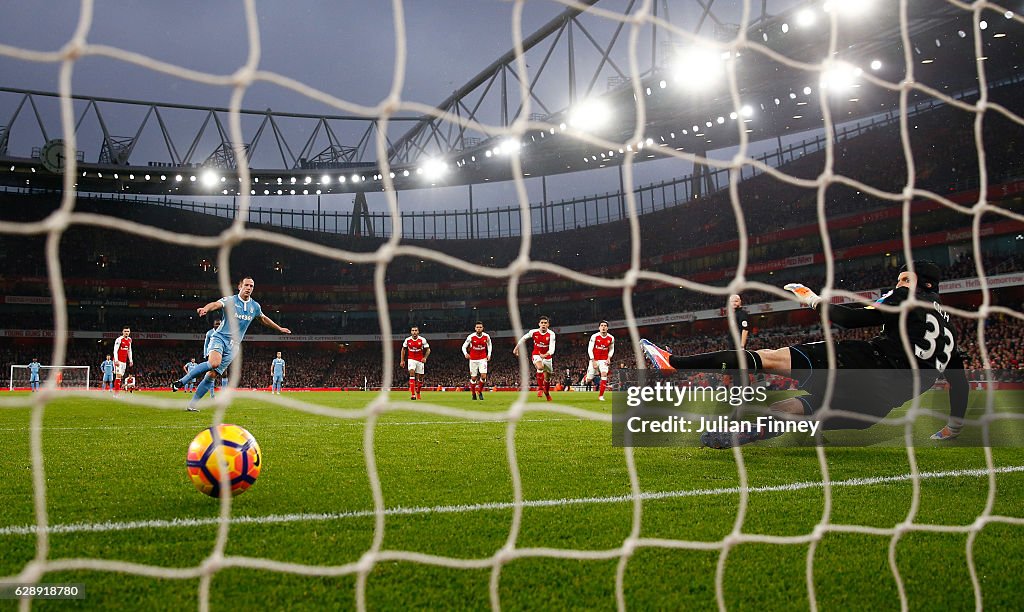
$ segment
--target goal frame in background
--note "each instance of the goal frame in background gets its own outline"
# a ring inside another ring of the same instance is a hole
[[[62,366],[40,365],[40,383],[42,384],[47,377],[43,375],[43,371],[56,370],[59,372],[64,372],[68,370],[85,370],[85,379],[84,390],[90,390],[90,376],[91,370],[90,366],[82,365],[70,365]],[[8,391],[24,390],[30,387],[15,387],[15,370],[29,370],[29,365],[12,365],[11,366]],[[71,388],[77,390],[79,389],[79,385],[69,386],[63,383],[58,388],[66,389]]]

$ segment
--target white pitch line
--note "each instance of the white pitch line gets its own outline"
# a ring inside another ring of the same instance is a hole
[[[154,429],[175,430],[179,429],[188,430],[194,430],[198,427],[209,427],[205,422],[188,425],[102,426],[61,427],[51,426],[44,426],[44,431],[115,430],[150,430]],[[509,422],[505,420],[474,420],[454,419],[449,421],[376,422],[375,427],[390,426],[454,425],[496,424],[505,425]],[[275,424],[266,428],[271,429],[285,427],[338,427],[342,426],[359,427],[365,427],[361,420],[325,423],[285,423]],[[517,423],[554,422],[563,422],[567,421],[582,422],[582,419],[568,418],[552,418],[550,419],[519,419]],[[0,428],[0,431],[9,431],[28,432],[28,426],[18,428]],[[601,421],[592,421],[597,424]]]
[[[92,532],[111,532],[141,529],[209,526],[219,524],[219,517],[120,522],[78,523],[50,525],[46,532],[53,534]],[[348,512],[286,514],[257,516],[234,516],[229,519],[231,525],[254,524],[275,524],[314,521],[326,521],[373,517],[374,510],[357,510]],[[492,502],[478,504],[404,508],[398,507],[383,510],[385,516],[449,514],[512,509],[515,505],[510,502]],[[593,504],[607,504],[631,502],[633,497],[628,495],[602,497],[570,498],[524,501],[522,505],[527,508],[538,508]],[[641,500],[656,500],[740,494],[740,487],[686,490],[640,493]],[[911,473],[893,476],[858,478],[832,482],[831,487],[855,487],[893,484],[912,480]],[[824,488],[821,481],[806,481],[781,485],[751,487],[746,490],[752,493],[783,492]],[[989,471],[982,469],[921,472],[918,476],[921,480],[948,478],[988,476]],[[0,536],[30,535],[37,533],[37,525],[0,527]],[[992,472],[999,474],[1024,472],[1024,466],[997,467]]]

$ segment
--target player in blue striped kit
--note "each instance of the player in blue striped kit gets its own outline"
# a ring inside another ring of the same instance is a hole
[[[186,375],[190,374],[193,368],[194,368],[198,365],[194,357],[189,362],[183,365],[183,370]],[[185,383],[184,390],[187,391],[194,390],[194,386],[195,384],[194,379],[190,379],[189,381]]]
[[[37,358],[33,358],[32,362],[28,366],[30,374],[30,386],[32,391],[39,391],[40,378],[39,373],[41,365],[39,363]]]
[[[101,363],[101,371],[103,375],[101,390],[105,391],[109,388],[112,393],[114,384],[113,386],[114,363],[112,360],[111,355],[107,355],[105,361]]]
[[[205,316],[209,313],[224,309],[226,317],[234,317],[238,328],[238,336],[234,338],[231,323],[226,320],[208,335],[207,360],[184,377],[171,383],[172,391],[181,390],[187,380],[205,374],[186,410],[197,411],[195,405],[211,388],[215,382],[216,377],[225,374],[234,356],[234,351],[243,339],[251,323],[257,320],[281,333],[290,334],[291,330],[280,326],[262,312],[261,306],[251,297],[254,287],[254,280],[250,277],[243,277],[238,286],[238,295],[227,296],[197,309],[198,316]]]
[[[279,350],[276,357],[272,362],[272,392],[280,395],[282,388],[283,380],[285,375],[286,367],[285,360],[282,359],[282,354]]]

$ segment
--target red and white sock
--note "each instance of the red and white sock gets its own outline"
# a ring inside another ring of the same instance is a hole
[[[121,379],[115,379],[114,384],[114,392],[115,394],[121,391]]]
[[[537,372],[536,377],[538,387],[538,391],[543,391],[545,387],[545,372]]]
[[[602,379],[599,386],[599,397],[603,397],[604,394],[607,386],[607,384],[606,380],[602,378]]]
[[[416,379],[411,377],[409,380],[409,387],[410,395],[413,396],[416,394]]]

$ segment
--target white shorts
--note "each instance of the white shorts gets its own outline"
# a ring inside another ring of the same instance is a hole
[[[600,373],[602,378],[607,378],[610,370],[610,366],[608,360],[597,360],[595,365],[595,361],[591,360],[586,376],[586,380],[591,380]]]
[[[485,359],[471,359],[469,362],[469,370],[472,377],[476,377],[480,374],[488,374],[488,361]]]
[[[119,378],[123,377],[126,370],[127,366],[126,362],[117,362],[114,369],[115,376]]]
[[[547,373],[553,373],[553,367],[552,358],[545,359],[539,355],[533,355],[532,358],[535,367],[539,371],[543,371]]]
[[[416,374],[423,375],[425,370],[424,367],[424,362],[416,360],[408,359],[407,362],[407,368],[410,373],[414,373]]]

